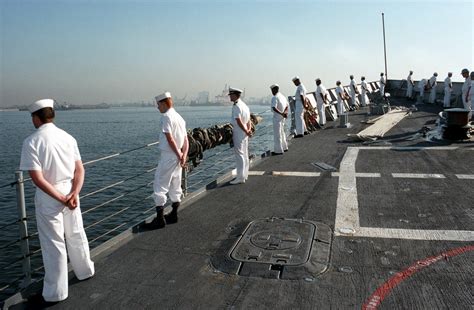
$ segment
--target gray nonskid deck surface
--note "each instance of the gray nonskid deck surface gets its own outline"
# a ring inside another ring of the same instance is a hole
[[[362,143],[347,143],[345,137],[347,133],[356,133],[366,126],[359,122],[366,118],[362,110],[350,115],[351,129],[329,128],[303,138],[292,140],[289,152],[263,161],[250,170],[265,171],[266,175],[252,176],[244,185],[230,186],[225,184],[213,190],[181,211],[178,225],[168,225],[165,229],[137,234],[130,242],[96,262],[97,275],[90,280],[71,284],[68,300],[54,306],[55,309],[91,308],[98,309],[228,309],[257,309],[267,308],[290,309],[359,309],[374,291],[393,276],[420,260],[460,247],[472,245],[472,241],[450,241],[334,236],[328,270],[311,281],[266,279],[225,274],[211,267],[210,257],[219,251],[224,251],[222,244],[236,227],[243,227],[252,220],[271,217],[301,218],[329,225],[333,230],[335,225],[339,179],[330,172],[321,170],[310,163],[323,162],[338,169],[347,147],[361,147]],[[458,144],[405,141],[400,138],[417,132],[426,122],[435,119],[434,107],[426,107],[427,111],[418,111],[404,120],[387,134],[386,140],[391,140],[393,145],[421,145],[425,146],[454,145],[460,147],[452,158],[444,151],[430,154],[428,159],[414,152],[408,157],[390,150],[361,150],[356,165],[356,172],[381,172],[381,178],[357,178],[360,224],[364,227],[447,230],[448,229],[473,231],[472,191],[474,180],[461,180],[454,177],[455,173],[474,174],[474,169],[460,161],[465,155],[474,158],[471,142]],[[388,293],[380,305],[380,309],[472,309],[474,280],[473,271],[474,253],[470,251],[444,259],[422,269],[403,280]],[[395,172],[428,173],[446,174],[446,179],[397,179],[390,175]],[[271,171],[321,172],[320,177],[272,176]]]

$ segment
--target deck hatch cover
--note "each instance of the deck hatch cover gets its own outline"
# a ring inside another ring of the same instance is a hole
[[[310,222],[301,221],[301,220],[272,218],[270,219],[262,219],[251,222],[241,238],[236,245],[230,255],[235,260],[243,262],[249,262],[290,266],[296,266],[301,265],[307,262],[311,254],[312,243],[316,230],[316,226]]]

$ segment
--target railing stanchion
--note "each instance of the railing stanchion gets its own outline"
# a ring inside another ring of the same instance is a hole
[[[16,181],[16,186],[17,206],[19,219],[18,220],[20,240],[20,244],[23,261],[22,263],[24,278],[21,284],[22,287],[27,287],[31,282],[31,266],[29,246],[28,236],[28,232],[26,214],[26,210],[24,188],[23,171],[15,171]]]
[[[185,196],[187,195],[188,181],[188,168],[187,166],[182,169],[182,180],[181,185],[183,193],[183,196]]]

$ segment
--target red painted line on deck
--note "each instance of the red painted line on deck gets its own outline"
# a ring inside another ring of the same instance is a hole
[[[431,265],[443,259],[448,259],[449,257],[453,257],[474,250],[474,244],[466,246],[449,250],[438,255],[429,257],[422,260],[417,261],[413,264],[404,270],[395,274],[375,291],[367,300],[362,307],[363,310],[370,310],[377,309],[381,303],[391,292],[391,291],[403,281],[422,269]]]

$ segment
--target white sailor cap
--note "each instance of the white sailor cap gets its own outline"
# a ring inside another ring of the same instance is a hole
[[[275,83],[276,84],[272,84],[270,87],[270,89],[277,88],[279,88],[279,85]]]
[[[49,107],[50,108],[54,108],[54,100],[50,99],[43,99],[35,102],[28,107],[29,112],[32,113],[33,113],[41,109]]]
[[[229,91],[228,95],[233,94],[241,94],[243,91],[242,90],[237,88],[229,87]]]
[[[292,80],[294,83],[295,81],[300,79],[299,76],[295,76]]]
[[[171,96],[170,92],[165,92],[155,97],[156,102],[159,102],[167,98],[171,98]]]

